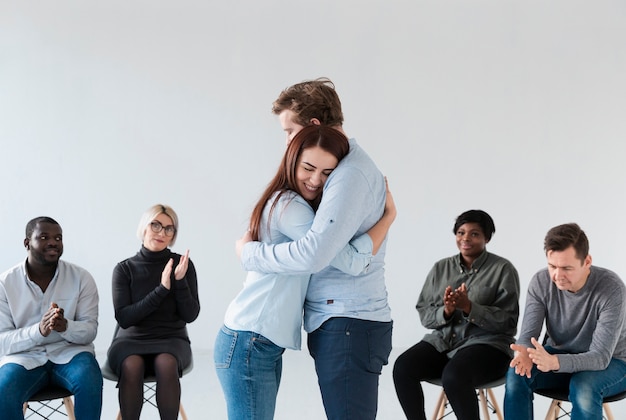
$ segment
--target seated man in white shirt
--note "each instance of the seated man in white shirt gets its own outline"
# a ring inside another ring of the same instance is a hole
[[[54,219],[47,217],[38,217],[27,223],[24,244],[28,254],[27,259],[0,275],[0,390],[0,412],[5,420],[23,419],[22,405],[36,392],[49,385],[56,385],[66,388],[74,394],[76,420],[94,420],[100,418],[102,405],[102,375],[94,354],[93,341],[97,333],[98,293],[94,278],[84,269],[59,259],[63,252],[62,229]]]

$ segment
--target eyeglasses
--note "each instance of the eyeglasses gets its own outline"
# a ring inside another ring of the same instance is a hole
[[[173,225],[163,226],[160,222],[156,221],[152,221],[150,224],[151,229],[154,233],[158,233],[162,231],[164,231],[165,235],[169,237],[171,237],[175,234],[176,230],[176,229]]]

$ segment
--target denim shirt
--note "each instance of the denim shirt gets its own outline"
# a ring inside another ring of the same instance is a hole
[[[300,349],[303,305],[311,276],[307,273],[280,274],[276,273],[262,273],[251,271],[247,275],[243,288],[231,303],[226,312],[224,323],[230,330],[251,331],[261,334],[280,347],[295,349]],[[281,196],[270,217],[270,208],[275,199],[276,193],[265,207],[262,217],[260,233],[261,240],[266,243],[281,243],[301,238],[309,230],[315,215],[309,204],[299,194],[289,191]],[[372,254],[372,241],[368,234],[364,234],[354,240],[343,248],[331,263],[339,269],[357,275],[369,266]]]
[[[307,292],[305,306],[305,331],[314,331],[326,320],[333,317],[346,317],[385,322],[391,321],[391,313],[388,304],[384,273],[385,240],[365,271],[358,275],[345,273],[330,265],[332,260],[351,239],[368,231],[382,217],[386,195],[385,179],[374,163],[354,139],[350,139],[350,152],[330,175],[324,187],[323,197],[310,230],[299,240],[277,244],[267,244],[259,242],[250,242],[243,247],[241,259],[244,269],[265,273],[313,273]]]
[[[474,262],[471,268],[467,269],[462,263],[460,254],[438,261],[428,274],[416,306],[424,327],[435,330],[425,336],[424,340],[432,345],[440,352],[446,352],[451,358],[458,349],[471,345],[482,344],[490,345],[512,356],[509,345],[514,342],[519,314],[519,297],[520,289],[518,273],[509,261],[485,250]],[[466,317],[458,308],[448,320],[444,316],[443,298],[446,287],[458,288],[462,283],[466,283],[471,304],[470,312]]]

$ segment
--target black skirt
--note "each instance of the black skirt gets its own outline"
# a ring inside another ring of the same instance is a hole
[[[114,339],[108,350],[107,356],[109,365],[116,373],[118,377],[120,376],[122,363],[128,356],[135,355],[139,355],[143,356],[147,359],[153,360],[154,356],[163,353],[168,353],[173,355],[177,360],[179,377],[182,377],[183,370],[191,364],[192,358],[191,347],[189,341],[179,337],[151,339],[140,339],[129,337],[119,337]],[[146,363],[146,376],[150,376],[154,375],[154,363]]]

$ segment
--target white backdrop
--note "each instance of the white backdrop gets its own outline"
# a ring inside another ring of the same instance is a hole
[[[327,76],[335,82],[344,106],[347,132],[367,150],[388,177],[400,211],[388,244],[387,272],[389,296],[395,322],[394,347],[408,347],[424,335],[414,306],[424,278],[434,261],[457,252],[451,230],[456,215],[470,208],[485,209],[495,218],[497,231],[488,249],[509,259],[518,267],[524,292],[531,275],[546,264],[541,247],[546,230],[557,224],[576,220],[589,235],[594,263],[616,270],[623,278],[624,228],[626,178],[623,165],[626,133],[626,6],[623,1],[408,1],[319,0],[315,2],[283,1],[74,1],[0,2],[0,220],[3,243],[0,271],[26,257],[22,244],[25,224],[30,218],[46,214],[58,220],[64,229],[65,259],[87,268],[95,276],[101,295],[98,351],[106,351],[114,328],[109,277],[115,264],[139,250],[135,229],[142,211],[158,201],[174,206],[182,224],[175,252],[189,248],[199,275],[202,312],[189,329],[195,349],[211,349],[226,307],[245,279],[234,253],[234,242],[244,230],[250,209],[277,166],[284,147],[284,135],[269,108],[281,89],[305,79]]]

